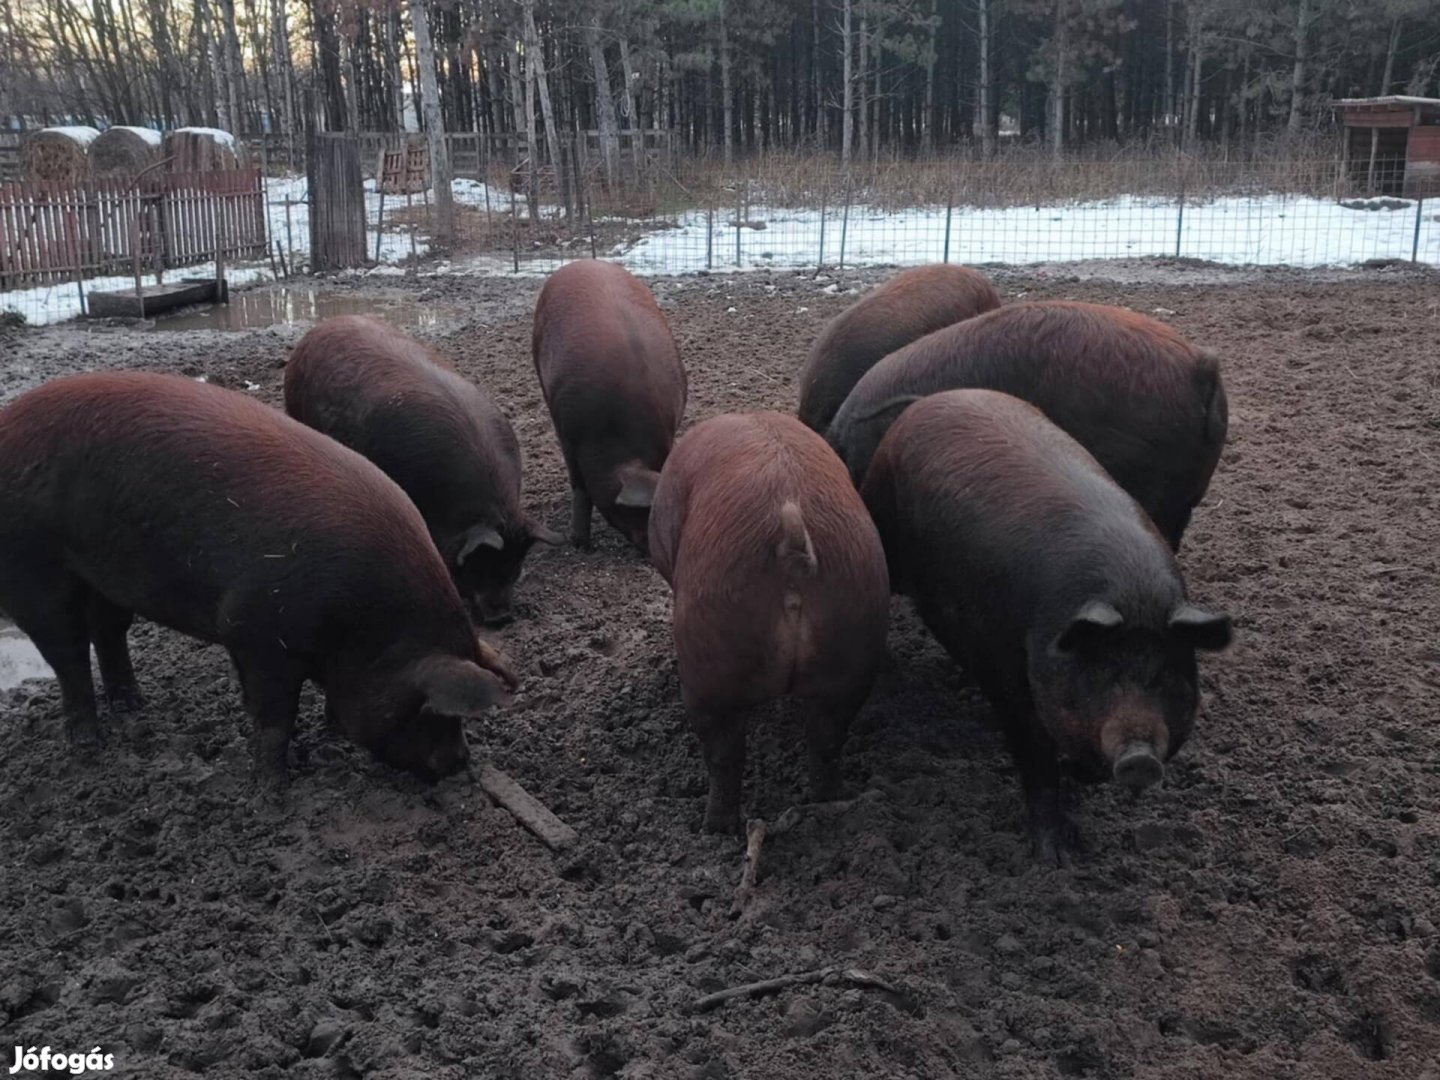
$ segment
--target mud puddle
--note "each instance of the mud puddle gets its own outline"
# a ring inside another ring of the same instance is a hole
[[[26,679],[43,678],[48,679],[53,678],[53,673],[31,641],[13,624],[0,618],[0,690],[12,689]]]
[[[152,326],[155,331],[182,331],[205,330],[240,331],[300,323],[312,323],[334,316],[356,314],[374,314],[402,328],[422,331],[436,328],[461,316],[464,310],[458,305],[422,301],[412,295],[381,296],[329,291],[300,285],[249,291],[232,292],[228,305],[191,308],[174,315],[157,318]]]

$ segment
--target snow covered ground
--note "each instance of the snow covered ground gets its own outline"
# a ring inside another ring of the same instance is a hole
[[[949,226],[948,257],[951,262],[1017,264],[1158,256],[1191,258],[1232,265],[1316,267],[1357,265],[1371,259],[1410,259],[1415,238],[1416,206],[1405,201],[1400,209],[1352,209],[1326,200],[1273,196],[1223,199],[1180,209],[1175,202],[1126,197],[1108,201],[1059,206],[994,209],[953,208]],[[919,208],[895,214],[852,206],[847,219],[832,210],[822,223],[819,211],[751,207],[748,220],[766,224],[763,230],[731,227],[717,215],[709,242],[710,270],[830,265],[885,264],[903,265],[939,261],[946,257],[946,208]],[[702,211],[681,216],[678,228],[655,232],[612,255],[639,273],[680,273],[707,268],[707,217]],[[1422,209],[1418,250],[1419,261],[1440,265],[1440,204]]]
[[[643,275],[829,265],[911,265],[942,260],[977,265],[1179,256],[1230,265],[1315,267],[1357,265],[1373,259],[1410,259],[1413,249],[1421,262],[1440,266],[1440,199],[1421,208],[1418,226],[1415,202],[1391,199],[1346,205],[1310,198],[1265,195],[1227,198],[1180,208],[1175,202],[1135,197],[1065,205],[987,209],[956,207],[947,215],[945,207],[921,207],[894,214],[855,205],[848,212],[751,206],[748,220],[764,228],[733,228],[728,213],[688,212],[671,225],[646,231],[643,221],[635,223],[636,238],[617,245],[605,254]],[[308,250],[309,212],[305,178],[289,177],[266,181],[271,244],[279,243],[291,268],[304,264]],[[389,224],[404,198],[386,197],[378,248],[375,227],[381,215],[381,199],[372,180],[366,183],[367,255],[382,264],[370,273],[400,273],[400,263],[428,253],[428,238]],[[0,310],[19,310],[32,323],[57,322],[80,315],[80,300],[74,282],[0,294]],[[461,205],[508,214],[511,192],[463,178],[454,182],[455,199]],[[514,273],[510,255],[495,253],[426,267],[426,274],[498,275]],[[262,265],[229,267],[226,272],[235,286],[271,279],[269,261]],[[521,257],[521,274],[547,274],[560,264],[554,259]],[[124,276],[85,282],[86,290],[128,288],[133,280]],[[213,264],[168,272],[175,277],[213,274]]]

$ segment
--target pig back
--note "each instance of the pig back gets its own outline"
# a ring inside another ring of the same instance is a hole
[[[665,467],[650,518],[651,559],[674,588],[676,644],[688,693],[703,683],[722,696],[729,680],[746,685],[756,701],[786,693],[804,694],[819,683],[868,678],[882,647],[888,621],[889,586],[878,533],[842,466],[822,440],[793,418],[775,413],[723,415],[698,425],[681,439]]]
[[[1216,357],[1192,345],[1166,325],[1122,309],[1071,302],[1034,302],[1012,305],[938,331],[885,358],[859,381],[834,421],[828,435],[858,484],[863,480],[876,447],[895,418],[915,397],[960,388],[997,390],[1027,400],[1086,448],[1124,489],[1140,502],[1175,547],[1194,507],[1203,496],[1223,448],[1228,418]]]
[[[950,652],[978,673],[1006,666],[998,659],[1022,649],[1026,630],[1053,618],[1063,619],[1097,594],[1111,597],[1131,611],[1151,611],[1159,626],[1184,592],[1174,558],[1149,518],[1083,447],[1032,406],[1004,393],[959,389],[928,396],[907,409],[887,431],[864,482],[862,494],[882,537],[894,589],[914,598],[925,621]]]
[[[513,428],[490,395],[458,373],[426,344],[381,320],[367,316],[343,316],[324,321],[305,335],[290,356],[285,375],[285,405],[289,415],[364,455],[398,483],[413,500],[433,530],[453,532],[481,521],[519,529],[522,522],[520,449]]]
[[[649,289],[618,265],[596,261],[571,263],[550,276],[536,306],[533,344],[536,369],[562,444],[570,451],[596,441],[613,442],[658,470],[673,443],[686,400],[686,378],[669,328]]]
[[[941,328],[1002,306],[999,292],[983,275],[962,266],[939,264],[902,271],[866,294],[826,325],[817,338],[800,374],[799,418],[811,429],[823,434],[843,402],[863,374],[889,354]]]
[[[446,571],[413,504],[389,478],[362,456],[245,395],[174,376],[107,372],[56,380],[14,401],[0,415],[0,545],[6,557],[64,564],[120,606],[204,640],[234,644],[252,637],[268,648],[282,628],[286,647],[302,653],[324,648],[327,641],[356,636],[370,626],[435,628],[463,654],[473,650],[473,633]]]

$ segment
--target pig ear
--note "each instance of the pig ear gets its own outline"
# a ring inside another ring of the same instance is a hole
[[[1169,620],[1169,628],[1185,643],[1197,649],[1209,651],[1219,651],[1228,647],[1232,639],[1232,625],[1229,617],[1208,612],[1187,603],[1176,608]]]
[[[636,469],[626,474],[622,488],[615,500],[615,505],[632,508],[648,508],[652,506],[659,479],[659,473],[646,469]]]
[[[565,537],[557,531],[551,529],[542,523],[527,519],[526,528],[532,541],[552,546],[557,546],[565,543]]]
[[[477,525],[470,528],[464,535],[464,540],[456,558],[456,564],[462,566],[467,558],[474,554],[483,546],[499,551],[504,549],[504,540],[496,529],[487,525]]]
[[[1055,647],[1062,651],[1072,651],[1084,643],[1097,640],[1123,625],[1123,617],[1113,606],[1104,601],[1094,600],[1083,606],[1072,618],[1071,622],[1056,640]]]
[[[492,706],[505,700],[507,696],[504,688],[494,675],[472,662],[448,656],[430,657],[417,663],[413,671],[414,685],[424,699],[424,709],[431,713],[449,717],[473,717],[482,715]]]

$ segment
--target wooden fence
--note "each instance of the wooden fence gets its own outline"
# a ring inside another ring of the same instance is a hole
[[[18,182],[0,184],[0,291],[113,274],[147,273],[211,261],[220,253],[228,260],[265,257],[268,251],[268,233],[263,184],[259,169],[246,169],[188,174],[151,174],[135,179],[96,179],[70,183]]]

